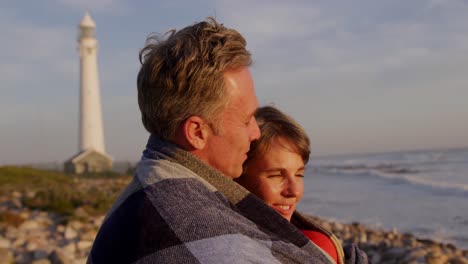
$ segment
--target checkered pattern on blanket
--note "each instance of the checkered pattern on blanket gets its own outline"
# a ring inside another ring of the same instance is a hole
[[[256,197],[242,187],[199,160],[191,154],[163,141],[150,137],[147,148],[137,168],[134,179],[119,197],[110,211],[99,231],[87,263],[311,263],[333,263],[327,255],[311,242],[293,225]]]

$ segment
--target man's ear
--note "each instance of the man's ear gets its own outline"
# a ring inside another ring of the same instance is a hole
[[[197,116],[191,116],[184,122],[183,127],[183,132],[187,143],[195,150],[200,150],[204,149],[205,145],[206,145],[209,133],[209,126],[207,122],[203,119]]]

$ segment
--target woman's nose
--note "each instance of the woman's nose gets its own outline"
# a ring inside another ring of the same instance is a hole
[[[289,177],[285,184],[283,191],[283,195],[287,197],[296,197],[299,195],[300,191],[300,185],[301,183],[293,176],[294,177]]]

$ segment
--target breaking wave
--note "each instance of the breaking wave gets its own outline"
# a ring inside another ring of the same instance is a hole
[[[401,166],[389,165],[380,165],[371,167],[364,165],[354,165],[350,166],[321,166],[313,168],[317,173],[335,174],[342,176],[378,178],[392,182],[394,184],[398,184],[411,185],[415,187],[425,189],[439,194],[450,195],[460,195],[468,197],[468,184],[454,183],[452,182],[438,181],[425,177],[425,172]]]

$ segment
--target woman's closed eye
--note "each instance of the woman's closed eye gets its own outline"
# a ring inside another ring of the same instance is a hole
[[[299,177],[303,178],[304,176],[304,172],[303,168],[299,170],[295,173],[296,178],[297,177]]]
[[[270,174],[266,177],[269,178],[275,178],[284,176],[280,173],[276,173],[278,174]]]

